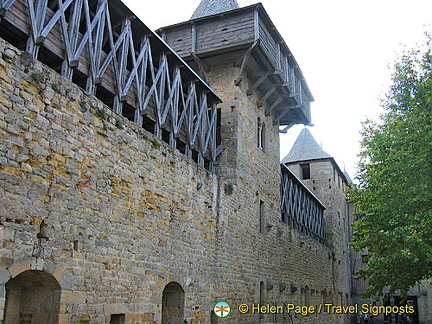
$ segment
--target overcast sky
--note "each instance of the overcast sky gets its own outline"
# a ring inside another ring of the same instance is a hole
[[[391,66],[404,46],[411,49],[425,40],[424,31],[432,31],[432,0],[365,0],[359,1],[341,0],[263,0],[261,2],[298,62],[315,99],[311,105],[312,113],[312,121],[315,126],[310,129],[318,143],[322,144],[324,150],[335,158],[342,170],[345,166],[352,179],[355,176],[360,137],[361,123],[366,117],[377,119],[381,112],[380,101],[390,84]],[[142,0],[123,0],[132,11],[152,30],[189,19],[201,0],[160,0],[156,1]],[[287,154],[303,126],[295,126],[285,135],[281,135],[281,158]],[[237,0],[241,8],[258,2],[249,0]]]

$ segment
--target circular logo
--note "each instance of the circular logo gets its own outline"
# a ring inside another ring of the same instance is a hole
[[[224,318],[228,316],[230,314],[231,310],[230,306],[227,302],[223,301],[218,301],[214,306],[213,310],[216,316],[220,318]]]

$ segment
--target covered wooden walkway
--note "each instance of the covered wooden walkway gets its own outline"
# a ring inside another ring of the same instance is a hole
[[[157,35],[147,28],[120,0],[0,0],[0,37],[22,50],[29,52],[33,58],[41,61],[101,100],[118,114],[128,118],[195,160],[199,164],[213,170],[217,157],[220,152],[219,120],[216,105],[221,101],[207,84]]]

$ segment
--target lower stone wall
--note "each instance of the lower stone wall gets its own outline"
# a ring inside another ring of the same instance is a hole
[[[127,314],[124,319],[129,323],[157,323],[161,321],[162,295],[165,286],[170,282],[177,282],[183,287],[185,295],[185,316],[190,323],[203,322],[210,317],[209,305],[215,297],[213,280],[215,271],[216,209],[217,180],[215,176],[136,125],[113,113],[99,101],[38,62],[29,61],[24,54],[0,40],[0,305],[0,323],[6,306],[6,316],[15,312],[14,305],[5,305],[6,292],[12,292],[12,281],[24,272],[28,277],[21,287],[27,288],[36,282],[39,274],[47,273],[58,282],[61,293],[59,305],[61,323],[108,323],[112,314]],[[44,308],[42,301],[38,307]]]

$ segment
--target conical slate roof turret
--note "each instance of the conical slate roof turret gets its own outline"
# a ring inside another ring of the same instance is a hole
[[[346,170],[344,169],[343,173],[346,179],[349,184],[353,184],[353,181]]]
[[[333,158],[330,155],[323,151],[319,144],[315,140],[310,132],[307,128],[304,128],[299,135],[293,146],[288,154],[282,161],[282,163],[291,163],[295,162],[313,160]]]
[[[224,12],[240,8],[236,0],[202,0],[192,16],[191,19],[195,19],[213,15]]]

